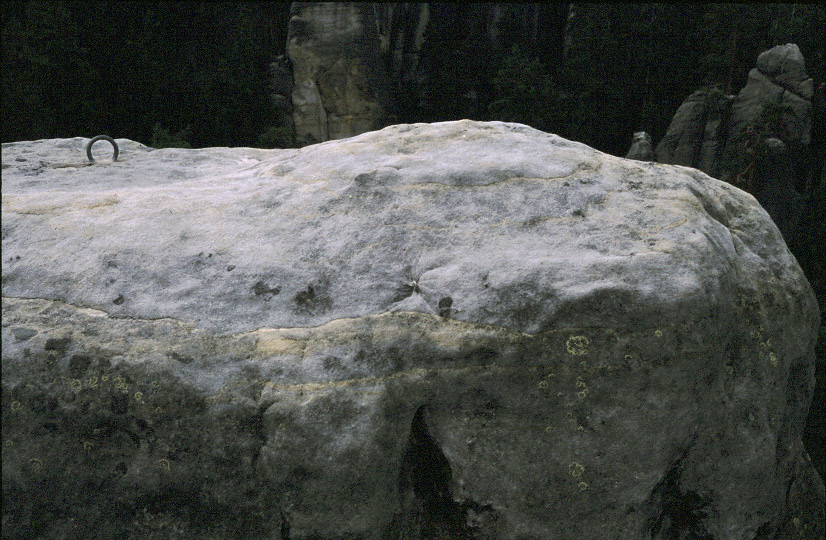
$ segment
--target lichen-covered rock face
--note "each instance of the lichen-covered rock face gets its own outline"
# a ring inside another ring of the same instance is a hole
[[[102,157],[89,166],[81,138],[3,144],[3,317],[2,321],[3,529],[8,538],[379,539],[472,538],[519,540],[539,538],[819,538],[823,531],[823,487],[799,441],[812,390],[817,307],[809,285],[771,220],[751,196],[690,168],[625,160],[517,124],[464,122],[396,126],[298,150],[152,149],[124,139],[117,163]]]

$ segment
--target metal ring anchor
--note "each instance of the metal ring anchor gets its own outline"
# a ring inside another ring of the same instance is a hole
[[[86,148],[86,153],[88,158],[91,163],[95,161],[92,155],[91,149],[93,144],[99,140],[103,140],[107,141],[111,143],[114,149],[113,161],[117,161],[117,159],[119,152],[119,148],[117,144],[113,138],[109,136],[105,135],[99,135],[94,137],[87,143]]]

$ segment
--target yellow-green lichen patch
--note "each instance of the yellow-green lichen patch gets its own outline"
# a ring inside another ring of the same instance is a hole
[[[581,476],[585,472],[585,467],[581,464],[577,462],[571,462],[568,467],[568,472],[572,477],[577,478]]]
[[[582,356],[588,354],[589,351],[590,341],[588,337],[583,335],[573,335],[575,336],[570,336],[566,342],[566,348],[568,353],[575,356]]]

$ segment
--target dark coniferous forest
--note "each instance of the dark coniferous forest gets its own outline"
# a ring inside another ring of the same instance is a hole
[[[662,136],[680,102],[702,86],[736,93],[742,86],[759,53],[777,44],[796,43],[805,57],[807,70],[816,86],[826,78],[822,32],[826,24],[823,7],[805,4],[576,4],[577,17],[568,23],[568,5],[560,4],[544,10],[534,32],[526,32],[524,22],[505,16],[498,24],[498,38],[494,44],[476,28],[461,4],[434,4],[421,52],[426,99],[416,99],[400,84],[394,90],[395,116],[398,122],[437,121],[464,118],[521,122],[623,156],[635,131],[647,130],[657,142]],[[250,2],[113,2],[9,1],[2,6],[2,142],[106,134],[161,145],[170,133],[193,148],[215,146],[263,146],[261,136],[273,127],[276,112],[269,97],[268,67],[286,48],[290,3]]]

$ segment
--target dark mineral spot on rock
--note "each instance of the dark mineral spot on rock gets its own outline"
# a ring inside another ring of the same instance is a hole
[[[252,290],[256,296],[267,295],[266,301],[270,297],[276,295],[280,293],[280,287],[270,287],[263,281],[258,281],[252,288]]]
[[[60,355],[64,354],[69,347],[71,343],[71,338],[66,337],[64,338],[48,338],[43,348],[47,351],[53,351]]]
[[[73,355],[69,361],[69,371],[72,378],[77,379],[81,378],[92,362],[92,359],[87,356],[79,355]]]
[[[58,400],[53,396],[48,396],[44,394],[38,394],[29,401],[29,406],[32,411],[39,414],[49,415],[55,411],[59,404]]]
[[[480,347],[471,351],[466,355],[466,359],[472,363],[487,364],[497,359],[499,355],[498,351],[489,347]]]
[[[123,295],[118,295],[118,297],[113,300],[113,304],[118,305],[122,305],[125,301],[125,299]]]
[[[414,280],[412,282],[402,285],[397,288],[393,297],[392,302],[398,302],[403,300],[415,294],[420,294],[421,291],[418,285]]]
[[[169,351],[168,356],[174,360],[175,360],[184,364],[188,364],[193,362],[194,360],[192,357],[180,354],[175,351]]]
[[[372,171],[367,173],[363,173],[356,176],[354,180],[355,184],[360,186],[364,186],[369,184],[376,180],[377,176],[377,171]]]
[[[154,431],[148,423],[144,419],[140,418],[136,418],[135,423],[140,430],[145,431],[150,431],[150,432]]]
[[[335,356],[326,356],[323,361],[323,365],[324,369],[329,371],[332,370],[337,370],[342,368],[343,366],[341,359]]]
[[[444,297],[439,300],[438,305],[439,313],[440,317],[449,318],[451,313],[451,307],[454,300],[450,297]]]
[[[235,265],[229,265],[226,267],[226,271],[229,272],[235,269]]]
[[[299,306],[306,307],[312,303],[316,296],[315,291],[312,285],[308,285],[306,289],[301,291],[295,295],[294,300]]]
[[[21,341],[26,341],[28,340],[38,333],[37,331],[32,329],[21,327],[12,327],[11,331],[16,340]]]
[[[120,415],[128,412],[129,404],[129,395],[122,393],[116,393],[112,394],[110,404],[110,409],[112,413]]]

